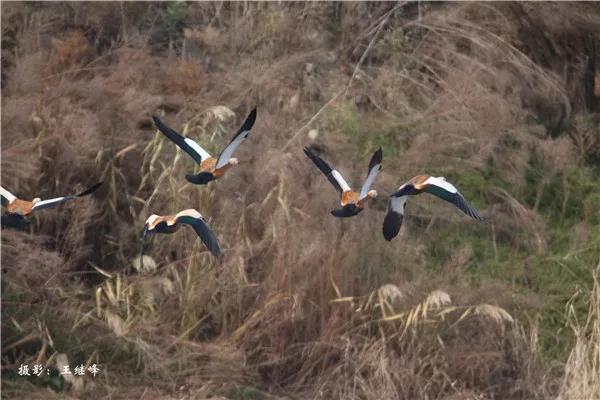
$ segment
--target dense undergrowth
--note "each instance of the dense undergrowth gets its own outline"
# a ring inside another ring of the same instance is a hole
[[[2,186],[25,199],[73,192],[101,178],[107,183],[96,195],[35,215],[29,232],[2,230],[2,397],[7,398],[215,398],[248,399],[290,398],[399,399],[579,399],[600,397],[599,367],[600,157],[598,66],[600,11],[597,4],[459,3],[2,3]],[[217,153],[249,110],[256,105],[259,117],[250,138],[239,150],[240,165],[225,178],[202,188],[188,184],[183,177],[195,168],[190,159],[154,129],[150,115],[160,115],[169,125],[200,141],[210,152]],[[426,195],[410,200],[400,236],[388,244],[380,234],[387,195],[409,178],[422,173],[448,177],[486,217],[485,224],[471,221],[447,204]],[[335,192],[301,152],[310,144],[358,186],[372,151],[382,145],[385,165],[376,186],[380,195],[367,210],[351,220],[336,220],[328,214],[336,202]],[[152,239],[143,270],[137,265],[138,237],[149,214],[166,214],[193,207],[209,218],[226,253],[220,264],[203,251],[191,231]],[[65,364],[99,364],[99,376],[65,377],[56,372]],[[50,375],[26,378],[16,374],[21,364],[47,365]]]

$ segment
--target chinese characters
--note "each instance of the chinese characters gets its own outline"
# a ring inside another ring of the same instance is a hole
[[[72,372],[69,365],[64,365],[59,373],[61,375],[69,375],[84,376],[89,373],[94,377],[100,373],[100,369],[97,364],[93,364],[87,367],[83,364],[80,364],[73,367],[73,372]],[[50,374],[50,368],[44,368],[44,364],[35,364],[30,367],[28,364],[21,364],[18,369],[18,374],[21,376],[41,376],[45,369],[46,375]]]

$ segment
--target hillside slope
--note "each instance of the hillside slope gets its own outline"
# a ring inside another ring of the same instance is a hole
[[[93,196],[36,214],[28,231],[2,230],[2,398],[367,399],[574,399],[600,397],[597,349],[600,345],[597,273],[600,261],[600,104],[599,96],[600,10],[597,3],[183,3],[2,3],[1,185],[25,199],[73,192],[101,179],[107,183]],[[150,116],[155,115],[217,154],[254,105],[259,114],[251,136],[235,154],[242,162],[223,179],[202,187],[190,185],[183,177],[195,168],[191,160],[155,129]],[[447,203],[426,194],[410,200],[399,237],[387,243],[380,232],[389,194],[417,173],[447,177],[488,220],[483,224],[469,219]],[[353,186],[360,185],[373,150],[383,147],[383,170],[377,181],[378,198],[359,216],[342,221],[329,215],[338,200],[329,183],[302,153],[308,145],[343,172]],[[168,214],[187,208],[200,209],[215,229],[225,254],[219,263],[202,250],[191,230],[149,240],[144,271],[136,270],[142,224],[151,213]],[[57,372],[65,365],[94,364],[102,371],[95,377],[64,376]],[[48,366],[47,376],[22,377],[17,372],[22,364]]]

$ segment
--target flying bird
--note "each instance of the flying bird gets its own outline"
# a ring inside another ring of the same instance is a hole
[[[186,178],[190,183],[202,185],[219,178],[223,176],[229,168],[238,164],[238,158],[232,158],[233,153],[248,136],[256,120],[256,107],[250,113],[243,124],[233,137],[228,145],[221,153],[217,159],[213,157],[196,142],[190,138],[182,136],[174,130],[168,127],[156,116],[152,117],[156,126],[159,130],[179,147],[193,158],[198,164],[201,170],[197,175],[187,174]]]
[[[401,186],[399,188],[397,192],[391,194],[388,203],[388,208],[383,225],[383,234],[385,239],[389,241],[393,239],[399,232],[403,220],[404,212],[408,196],[420,194],[424,192],[432,194],[453,204],[467,215],[477,220],[483,220],[476,210],[470,205],[456,187],[450,183],[443,177],[435,177],[427,175],[417,175]]]
[[[7,208],[7,214],[2,216],[2,226],[22,228],[28,223],[26,217],[35,211],[54,207],[64,202],[88,195],[97,190],[103,182],[99,182],[84,191],[78,194],[44,200],[35,197],[32,201],[21,200],[0,185],[1,204]]]
[[[174,215],[161,216],[153,214],[146,220],[140,242],[140,266],[143,266],[143,249],[146,236],[149,233],[157,233],[170,234],[176,232],[181,225],[190,225],[195,231],[207,249],[217,258],[220,254],[220,248],[216,236],[210,228],[201,214],[194,209],[186,209]]]
[[[304,152],[322,172],[336,189],[341,196],[340,201],[342,207],[331,211],[331,214],[337,217],[352,217],[362,211],[369,200],[377,197],[377,192],[370,189],[382,168],[382,150],[380,148],[375,152],[370,160],[367,177],[362,186],[360,192],[353,191],[340,173],[340,172],[332,168],[322,159],[314,153],[308,147],[304,147]]]

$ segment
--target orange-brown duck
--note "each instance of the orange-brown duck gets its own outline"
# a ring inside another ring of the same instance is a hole
[[[393,239],[399,232],[403,220],[404,212],[408,196],[417,195],[426,192],[434,195],[453,204],[467,215],[477,220],[484,220],[479,214],[467,201],[454,185],[446,181],[445,177],[435,177],[427,175],[417,175],[401,186],[399,188],[397,192],[391,194],[389,200],[387,213],[384,220],[383,227],[383,234],[385,239],[389,241]]]
[[[16,227],[23,228],[28,222],[25,217],[29,216],[32,212],[54,207],[67,201],[71,200],[91,194],[98,189],[102,182],[99,182],[79,194],[71,195],[43,200],[37,197],[30,201],[20,199],[4,188],[0,186],[1,201],[2,205],[6,207],[7,213],[2,216],[2,227]]]
[[[218,241],[215,235],[202,215],[194,209],[186,209],[174,215],[161,216],[154,214],[149,217],[144,224],[144,228],[141,239],[140,250],[140,266],[142,262],[143,249],[145,238],[148,233],[155,233],[170,234],[175,232],[183,225],[190,225],[194,230],[203,243],[206,248],[210,251],[213,256],[218,257],[220,254],[220,249]]]
[[[219,178],[223,176],[229,168],[238,164],[238,158],[232,158],[233,153],[248,136],[256,120],[256,107],[250,113],[243,124],[233,137],[228,145],[217,158],[213,157],[195,141],[190,138],[182,136],[174,130],[168,127],[156,116],[152,117],[158,129],[179,147],[193,158],[200,167],[200,171],[197,175],[187,174],[186,179],[192,183],[202,185]]]
[[[304,150],[305,153],[329,180],[336,189],[340,195],[340,203],[342,207],[331,211],[331,214],[337,217],[351,217],[361,212],[369,200],[377,197],[377,192],[370,189],[373,184],[376,177],[381,170],[382,166],[382,150],[380,148],[375,152],[370,160],[367,177],[362,186],[360,192],[353,191],[340,172],[328,166],[330,165],[306,147]]]

